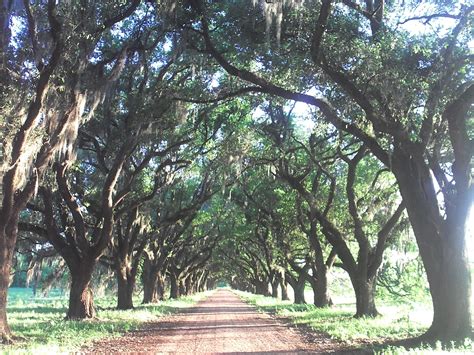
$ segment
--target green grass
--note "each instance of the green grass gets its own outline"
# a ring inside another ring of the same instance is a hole
[[[332,338],[343,342],[351,347],[372,346],[376,353],[387,354],[402,354],[409,353],[422,354],[428,352],[435,352],[442,353],[441,345],[434,348],[427,346],[409,350],[399,347],[387,347],[379,344],[387,341],[398,340],[415,337],[424,333],[431,323],[431,312],[428,305],[420,303],[391,304],[378,302],[378,310],[383,315],[375,318],[354,318],[355,304],[343,304],[328,308],[316,308],[313,304],[299,305],[293,304],[289,301],[283,301],[268,297],[242,292],[237,292],[239,296],[262,311],[274,313],[291,319],[293,323],[306,325],[317,331],[326,333]],[[466,353],[471,353],[474,348],[471,340],[467,339],[464,344],[455,346],[451,352]]]
[[[169,300],[155,304],[137,306],[134,310],[122,311],[114,310],[115,302],[113,297],[97,299],[95,304],[98,309],[98,320],[78,321],[65,321],[64,317],[66,312],[67,296],[58,294],[52,297],[33,297],[30,289],[9,289],[8,318],[10,326],[15,336],[24,337],[26,341],[19,341],[11,346],[0,346],[0,353],[9,354],[15,353],[36,354],[65,353],[78,350],[82,346],[89,344],[100,338],[118,336],[125,332],[137,329],[146,322],[157,320],[160,316],[176,312],[183,308],[190,306],[206,296],[208,292],[181,298],[177,300]],[[135,304],[139,304],[141,300],[137,299]]]

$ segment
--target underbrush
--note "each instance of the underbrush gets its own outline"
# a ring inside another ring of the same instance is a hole
[[[79,348],[101,338],[118,336],[128,331],[136,330],[146,322],[155,321],[161,316],[175,312],[192,305],[209,294],[209,292],[202,293],[174,300],[169,300],[154,304],[136,306],[134,310],[121,311],[113,309],[116,301],[113,297],[98,298],[95,303],[98,310],[97,319],[82,321],[68,321],[64,320],[67,308],[67,295],[59,295],[50,297],[34,297],[31,292],[24,289],[9,289],[8,317],[9,323],[14,335],[23,339],[10,346],[0,346],[0,352],[6,354],[12,353],[37,354],[66,353],[79,350]],[[140,300],[136,299],[135,304],[140,304]]]
[[[236,291],[241,298],[263,311],[289,318],[294,324],[307,326],[316,331],[326,333],[332,338],[344,342],[349,347],[367,347],[381,354],[416,354],[452,352],[459,353],[471,353],[474,349],[473,342],[468,339],[462,344],[449,344],[448,349],[440,344],[433,346],[423,346],[408,350],[400,346],[388,346],[387,343],[419,336],[425,332],[431,323],[431,312],[428,305],[421,303],[417,304],[401,303],[397,304],[388,302],[383,303],[379,302],[377,307],[382,316],[374,318],[354,318],[355,304],[342,304],[327,308],[318,308],[310,304],[299,305],[269,297],[244,292]]]

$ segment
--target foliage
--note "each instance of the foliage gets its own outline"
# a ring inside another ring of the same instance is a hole
[[[378,276],[378,285],[377,292],[379,296],[385,299],[391,299],[398,303],[406,303],[407,299],[421,301],[419,300],[429,301],[429,288],[420,258],[406,253],[403,257],[396,252],[389,250],[386,259],[382,266]]]
[[[0,176],[2,180],[0,218],[1,298],[6,294],[11,256],[13,252],[13,284],[49,288],[70,278],[77,295],[95,283],[132,294],[137,276],[155,292],[167,277],[175,292],[191,293],[219,282],[267,294],[271,285],[274,296],[289,283],[300,290],[309,282],[322,307],[331,303],[327,289],[339,289],[338,280],[326,276],[335,269],[349,274],[353,289],[341,291],[357,295],[357,315],[377,315],[373,294],[384,301],[382,313],[397,312],[392,325],[384,323],[388,318],[350,320],[346,309],[285,308],[292,317],[344,340],[400,337],[423,329],[402,314],[422,300],[434,299],[436,313],[429,337],[450,340],[472,334],[469,306],[469,266],[463,249],[467,236],[462,230],[473,202],[472,157],[473,126],[472,107],[474,96],[471,47],[474,6],[445,0],[404,1],[238,0],[58,2],[50,1],[5,1],[0,14],[0,142]],[[0,312],[0,336],[7,343],[11,338],[4,312]],[[114,317],[106,312],[105,330],[113,332]],[[97,324],[89,322],[76,325],[78,331]],[[12,318],[18,333],[31,336]],[[133,326],[124,314],[124,329]],[[80,287],[73,281],[89,277]],[[0,311],[7,303],[0,298]]]

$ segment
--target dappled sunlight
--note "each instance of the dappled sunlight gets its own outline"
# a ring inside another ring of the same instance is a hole
[[[474,87],[472,79],[473,0],[350,0],[116,1],[3,1],[0,17],[0,342],[9,346],[0,349],[43,352],[46,345],[56,352],[93,351],[108,353],[133,351],[282,353],[289,352],[337,352],[348,345],[361,351],[404,342],[410,337],[447,346],[472,335],[474,296],[474,213],[472,202],[474,155],[472,150]],[[301,341],[300,330],[286,329],[291,320],[307,333],[308,341]],[[234,288],[255,293],[236,292],[256,308],[237,298]],[[17,335],[29,339],[11,345]],[[89,345],[104,337],[100,345]]]

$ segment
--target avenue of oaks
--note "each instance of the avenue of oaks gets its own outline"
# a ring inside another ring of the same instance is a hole
[[[466,246],[466,227],[474,197],[472,178],[474,144],[472,54],[473,7],[457,1],[314,0],[236,1],[191,0],[134,1],[2,1],[0,11],[0,136],[1,176],[0,241],[0,333],[5,344],[14,339],[7,322],[7,292],[25,264],[28,284],[39,279],[47,259],[52,266],[42,281],[43,288],[62,281],[66,272],[70,289],[67,320],[95,317],[92,285],[98,273],[114,272],[118,309],[133,309],[133,294],[139,282],[145,304],[163,299],[168,288],[172,298],[214,287],[219,280],[240,289],[287,298],[290,284],[297,304],[304,302],[304,285],[312,286],[315,306],[326,307],[332,304],[327,275],[331,268],[340,268],[348,275],[356,298],[355,317],[377,316],[375,293],[382,267],[388,266],[386,250],[418,251],[425,271],[434,310],[432,325],[421,339],[449,341],[472,337],[470,300],[471,274]]]

